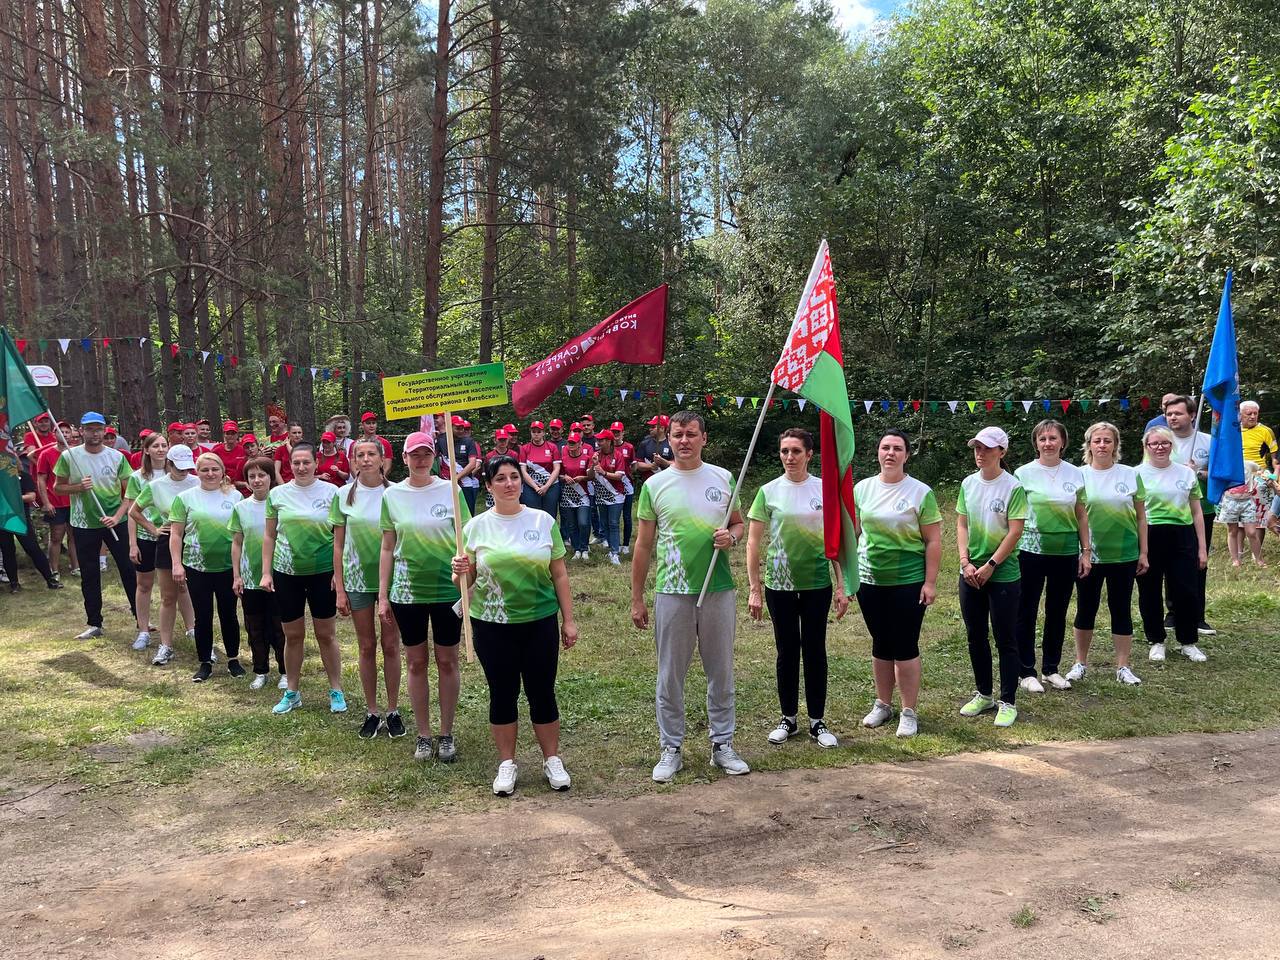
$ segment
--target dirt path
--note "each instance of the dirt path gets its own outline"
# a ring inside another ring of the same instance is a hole
[[[1275,958],[1280,947],[1280,730],[1253,733],[1057,745],[923,762],[761,775],[608,802],[551,796],[524,771],[524,797],[493,811],[422,822],[403,817],[380,831],[343,831],[275,846],[255,823],[268,800],[206,791],[197,809],[132,812],[62,785],[7,794],[0,803],[0,955],[113,958],[170,957],[378,956],[472,958],[726,958],[1014,957],[1019,958]]]

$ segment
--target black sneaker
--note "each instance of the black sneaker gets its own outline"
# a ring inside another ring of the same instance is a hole
[[[1202,620],[1198,625],[1197,630],[1199,635],[1208,636],[1216,636],[1218,631],[1206,622]]]
[[[241,677],[245,675],[246,671],[237,658],[232,657],[228,659],[227,666],[228,673],[234,677]]]
[[[201,683],[206,681],[212,676],[212,664],[208,662],[202,662],[192,678],[192,683]]]
[[[397,738],[404,737],[407,732],[403,721],[398,711],[390,711],[386,716],[386,727],[389,738]]]
[[[382,719],[378,714],[368,713],[364,722],[358,734],[361,739],[371,740],[377,736],[382,723]]]
[[[1164,626],[1166,630],[1171,630],[1175,629],[1175,623],[1173,613],[1169,611],[1164,620]]]
[[[51,579],[47,581],[47,588],[50,590],[58,590],[63,589],[64,585],[57,579]]]
[[[10,581],[9,586],[9,591],[11,594],[15,594],[21,591],[22,589],[21,585],[15,581]]]

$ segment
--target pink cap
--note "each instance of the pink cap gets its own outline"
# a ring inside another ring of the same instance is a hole
[[[410,434],[406,439],[404,446],[404,453],[411,453],[416,450],[424,448],[434,452],[434,438],[430,433],[419,431]]]
[[[322,433],[320,438],[322,442],[332,442],[336,441],[336,435],[330,431],[326,431]]]

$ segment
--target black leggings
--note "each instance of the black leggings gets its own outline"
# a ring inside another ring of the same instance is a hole
[[[536,725],[552,723],[560,718],[554,690],[559,654],[559,632],[557,616],[552,615],[531,623],[494,623],[472,618],[474,647],[487,679],[490,695],[489,722],[493,725],[516,724],[518,717],[518,700],[522,682],[528,703],[531,722]]]
[[[15,541],[21,544],[28,557],[47,583],[53,581],[53,573],[46,556],[35,535],[29,512],[26,514],[27,531],[20,535],[0,530],[0,559],[11,584],[15,585],[19,583]]]
[[[795,718],[798,711],[798,688],[802,654],[803,658],[806,710],[811,721],[824,718],[828,681],[828,664],[826,646],[827,613],[831,605],[832,587],[797,591],[765,590],[765,601],[772,621],[777,653],[776,664],[777,689],[782,715]]]
[[[1020,550],[1019,559],[1022,586],[1017,622],[1016,635],[1020,659],[1020,676],[1031,677],[1036,675],[1036,627],[1042,593],[1045,600],[1042,673],[1049,675],[1059,671],[1066,630],[1066,616],[1078,572],[1078,555],[1044,555]]]
[[[407,648],[427,643],[429,626],[437,647],[451,647],[460,644],[462,620],[453,610],[453,604],[447,602],[427,603],[406,603],[390,602],[392,612],[400,632],[402,644]]]
[[[1103,587],[1105,582],[1112,636],[1131,636],[1133,632],[1131,604],[1137,564],[1137,560],[1126,562],[1093,564],[1089,575],[1077,583],[1077,606],[1074,624],[1075,629],[1090,631],[1094,630]]]
[[[872,639],[872,657],[876,659],[900,662],[914,660],[920,656],[919,639],[926,607],[919,602],[923,582],[900,585],[879,585],[863,583],[858,588],[857,599],[865,622]]]
[[[1195,645],[1198,639],[1199,603],[1197,589],[1198,579],[1197,539],[1193,525],[1151,524],[1148,528],[1149,571],[1137,577],[1139,609],[1147,641],[1152,644],[1165,642],[1167,637],[1164,621],[1162,590],[1167,582],[1168,596],[1172,603],[1176,641],[1181,645]]]
[[[1020,581],[1004,582],[989,581],[981,588],[972,587],[961,577],[959,581],[959,604],[967,635],[969,653],[978,692],[989,697],[993,694],[993,661],[989,638],[988,622],[995,641],[999,659],[1000,685],[1000,701],[1014,705],[1019,681],[1020,659],[1015,635],[1021,591]]]
[[[112,537],[112,531],[105,528],[91,529],[72,527],[72,534],[80,564],[81,586],[87,625],[102,627],[102,608],[101,575],[98,559],[101,548],[105,543],[116,564],[122,587],[135,617],[136,574],[129,553],[127,528],[121,526],[114,531],[118,536]]]
[[[198,661],[202,663],[211,662],[213,649],[213,622],[215,599],[224,649],[229,660],[238,657],[240,642],[240,627],[237,615],[236,597],[232,589],[233,574],[231,570],[215,572],[202,572],[189,567],[184,567],[195,619],[195,641]]]
[[[286,675],[283,653],[284,637],[279,614],[276,608],[274,595],[268,591],[257,589],[245,589],[241,596],[245,629],[252,654],[254,673],[260,675],[269,673],[271,653],[274,653],[278,670],[281,676]]]

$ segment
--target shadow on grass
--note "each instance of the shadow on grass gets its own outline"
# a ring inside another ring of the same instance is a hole
[[[149,686],[144,677],[127,680],[100,665],[83,651],[72,651],[42,661],[43,665],[65,674],[69,674],[89,685],[102,688],[125,689],[141,691]]]

